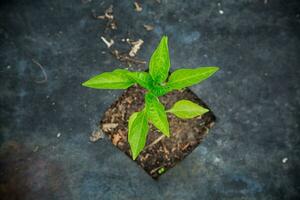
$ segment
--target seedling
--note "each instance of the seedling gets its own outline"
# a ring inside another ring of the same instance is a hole
[[[181,100],[177,102],[168,110],[165,109],[164,105],[160,102],[158,97],[162,96],[174,90],[180,90],[198,83],[206,79],[215,73],[220,68],[216,67],[204,67],[192,69],[181,69],[175,70],[169,77],[170,62],[168,46],[168,39],[165,35],[161,40],[157,48],[152,55],[149,64],[149,72],[132,72],[125,69],[117,69],[111,72],[105,72],[90,79],[82,84],[84,86],[97,89],[126,89],[136,83],[147,90],[145,97],[145,106],[141,111],[135,112],[131,115],[128,121],[128,140],[131,149],[132,159],[135,160],[144,148],[146,143],[149,127],[149,123],[153,124],[161,133],[170,138],[170,132],[167,113],[171,113],[180,118],[185,119],[193,118],[204,114],[209,111],[209,110],[194,103],[188,100]]]

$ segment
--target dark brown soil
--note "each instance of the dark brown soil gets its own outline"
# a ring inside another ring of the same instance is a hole
[[[203,139],[213,125],[215,120],[215,117],[211,111],[200,117],[187,120],[182,120],[171,114],[168,114],[171,135],[169,138],[165,137],[161,137],[162,135],[154,126],[150,125],[150,131],[149,131],[146,145],[144,149],[136,160],[137,163],[149,174],[154,178],[158,178],[163,173],[174,166],[186,156],[193,151]],[[112,143],[131,158],[130,147],[127,140],[128,122],[130,115],[134,112],[142,110],[144,103],[144,98],[145,90],[136,85],[126,90],[119,98],[105,113],[100,125],[104,133],[111,139]],[[169,109],[176,101],[184,99],[190,100],[207,108],[207,107],[190,89],[184,89],[186,90],[172,92],[160,98],[160,101],[164,104],[166,109]]]

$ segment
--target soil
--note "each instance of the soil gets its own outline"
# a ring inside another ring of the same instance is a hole
[[[135,161],[153,178],[157,178],[169,169],[175,166],[180,161],[193,151],[201,142],[208,133],[209,129],[213,126],[216,119],[213,113],[211,111],[197,118],[185,120],[178,118],[172,114],[168,114],[168,118],[170,126],[170,130],[171,136],[168,138],[163,136],[155,127],[150,124],[150,127],[146,145],[144,149]],[[132,113],[142,110],[144,106],[144,95],[146,90],[138,86],[132,86],[125,91],[119,98],[105,113],[101,121],[100,126],[102,130],[110,139],[112,143],[131,158],[130,146],[127,140],[128,127],[128,119]],[[206,104],[201,100],[189,89],[185,89],[178,91],[174,91],[160,98],[161,103],[164,104],[166,109],[168,109],[178,100],[186,99],[194,102],[204,107],[208,108]]]

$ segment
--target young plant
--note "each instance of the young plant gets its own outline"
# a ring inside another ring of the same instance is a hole
[[[202,115],[208,111],[207,109],[187,100],[181,100],[175,103],[171,109],[166,110],[163,104],[160,102],[158,97],[174,90],[179,90],[196,84],[206,79],[216,72],[220,68],[216,67],[204,67],[192,69],[181,69],[175,70],[169,77],[170,62],[168,46],[168,39],[165,35],[161,40],[157,48],[152,55],[149,64],[149,73],[145,72],[133,72],[123,69],[117,69],[111,72],[105,72],[90,79],[82,84],[84,86],[97,89],[126,89],[136,83],[147,90],[145,97],[145,106],[141,111],[133,113],[128,120],[128,139],[130,146],[133,160],[135,160],[143,149],[146,143],[149,127],[148,123],[152,124],[163,134],[168,137],[170,137],[169,123],[168,122],[167,113],[171,113],[180,118],[185,119],[190,119]]]

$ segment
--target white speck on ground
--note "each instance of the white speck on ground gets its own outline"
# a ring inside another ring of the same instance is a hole
[[[58,139],[61,135],[60,131],[58,134],[57,132],[57,137]]]
[[[11,69],[11,66],[9,65],[8,64],[7,69]]]
[[[224,13],[224,11],[223,10],[219,10],[219,14],[223,15]]]
[[[282,163],[285,163],[283,164],[287,163],[288,159],[287,157],[286,157],[282,159]]]
[[[216,157],[214,160],[215,163],[218,163],[222,160],[220,158]]]

